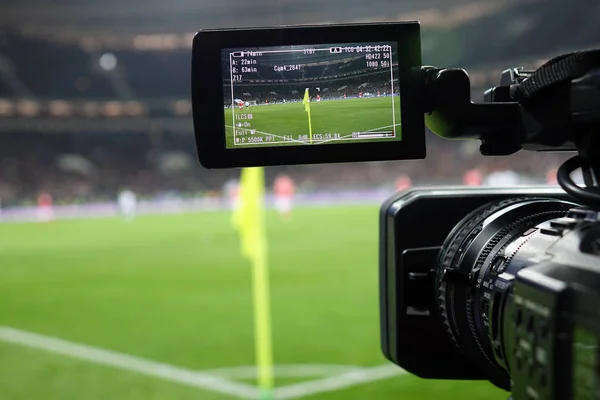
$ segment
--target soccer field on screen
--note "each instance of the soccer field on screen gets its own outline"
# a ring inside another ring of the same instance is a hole
[[[176,215],[143,216],[130,223],[114,218],[0,225],[0,399],[5,400],[118,400],[235,399],[221,390],[203,387],[215,382],[206,376],[223,377],[216,386],[254,388],[252,369],[221,370],[225,368],[252,366],[254,359],[250,265],[239,252],[239,241],[227,211]],[[507,394],[484,382],[426,381],[400,372],[353,385],[337,375],[359,370],[354,378],[373,374],[357,368],[392,368],[381,354],[379,342],[377,242],[377,206],[308,208],[296,210],[291,221],[283,221],[273,212],[267,213],[268,225],[276,386],[282,398],[355,400],[418,399],[506,400]],[[329,385],[309,383],[326,377],[338,385]]]
[[[310,103],[313,143],[343,143],[364,141],[365,139],[352,139],[352,132],[373,132],[392,131],[395,127],[396,139],[401,138],[400,97],[393,96],[394,108],[392,108],[392,96],[338,100],[324,100],[320,102],[312,101]],[[237,124],[249,123],[249,128],[242,128],[247,134],[243,136],[247,142],[250,137],[264,139],[258,145],[268,144],[265,137],[272,136],[281,145],[287,145],[300,144],[294,142],[309,134],[308,115],[302,101],[291,103],[251,106],[242,110],[235,108],[225,108],[226,139],[228,148],[234,146],[235,142],[233,126]],[[234,119],[232,112],[237,115],[242,114],[252,114],[252,119]],[[337,133],[344,141],[332,140]],[[249,146],[238,141],[237,146]],[[284,141],[284,137],[289,137],[293,141]],[[393,138],[369,140],[394,140]],[[249,130],[256,130],[254,134],[249,134]],[[391,112],[395,108],[395,115]],[[237,139],[242,140],[242,136]]]

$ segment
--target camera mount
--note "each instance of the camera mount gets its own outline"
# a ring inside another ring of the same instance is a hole
[[[600,208],[600,50],[588,50],[569,53],[553,58],[535,71],[529,71],[519,68],[505,70],[502,75],[500,85],[486,91],[483,103],[472,103],[469,77],[463,69],[440,69],[423,66],[426,122],[427,127],[440,137],[448,139],[481,139],[480,153],[484,155],[500,156],[512,154],[522,149],[533,151],[577,151],[578,155],[571,158],[562,164],[557,173],[558,183],[567,193],[580,202],[592,207]],[[571,178],[571,173],[579,168],[582,169],[585,187],[578,186]]]

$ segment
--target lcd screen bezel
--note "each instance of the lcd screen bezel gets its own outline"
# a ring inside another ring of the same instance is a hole
[[[422,84],[420,71],[421,65],[420,30],[418,22],[399,22],[401,23],[335,25],[203,30],[197,33],[193,41],[192,70],[192,94],[194,125],[199,162],[206,168],[222,168],[325,163],[414,159],[425,159],[425,129],[420,90]],[[226,149],[222,54],[222,49],[298,45],[308,45],[338,43],[358,43],[362,42],[397,42],[398,62],[397,72],[400,86],[401,140],[358,143],[315,145],[252,147]]]

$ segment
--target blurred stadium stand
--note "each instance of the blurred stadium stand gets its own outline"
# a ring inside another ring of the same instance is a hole
[[[593,0],[468,1],[464,0],[388,0],[365,2],[358,0],[281,0],[274,5],[270,0],[202,2],[190,0],[156,1],[108,0],[101,2],[87,0],[4,0],[0,14],[0,196],[3,206],[31,202],[40,191],[50,191],[58,201],[67,202],[114,198],[117,191],[126,186],[146,196],[171,190],[185,196],[219,189],[226,179],[237,175],[238,171],[206,171],[196,163],[189,98],[191,33],[198,28],[303,23],[382,21],[414,19],[422,20],[423,64],[464,67],[470,71],[475,99],[480,98],[485,88],[497,84],[503,68],[518,66],[536,67],[557,53],[600,45],[600,4]],[[561,158],[550,154],[532,161],[525,153],[501,159],[481,158],[470,142],[459,146],[430,136],[427,161],[421,162],[351,164],[269,169],[269,177],[285,169],[307,190],[335,185],[358,186],[373,182],[390,183],[401,173],[409,174],[415,183],[458,183],[464,171],[480,164],[490,169],[509,167],[523,174],[541,177]]]

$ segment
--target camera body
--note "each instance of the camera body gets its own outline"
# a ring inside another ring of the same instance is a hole
[[[412,373],[428,379],[487,379],[502,388],[512,391],[513,398],[578,398],[577,394],[595,392],[593,385],[596,376],[597,338],[600,334],[600,310],[597,306],[600,295],[600,222],[597,212],[581,208],[560,190],[547,187],[531,188],[424,188],[401,193],[382,204],[380,216],[380,302],[382,351],[387,358]],[[433,230],[425,220],[436,221]]]
[[[470,212],[488,203],[516,197],[542,195],[568,201],[568,196],[558,188],[471,188],[453,187],[449,188],[418,188],[400,193],[383,203],[380,210],[380,231],[379,254],[381,342],[384,355],[392,361],[422,378],[447,379],[488,379],[482,372],[469,361],[464,359],[445,331],[440,329],[439,310],[435,293],[435,270],[440,252],[445,240],[457,224]],[[434,366],[423,363],[423,359],[438,359]],[[426,225],[425,220],[435,221],[435,227]]]
[[[470,80],[465,70],[421,66],[419,22],[202,30],[194,38],[192,64],[192,93],[194,124],[199,160],[206,168],[221,168],[389,160],[425,159],[425,126],[444,139],[479,139],[481,155],[506,156],[521,151],[575,151],[579,154],[566,161],[558,170],[557,181],[562,189],[546,187],[514,188],[423,188],[401,193],[382,204],[380,220],[380,282],[381,340],[384,356],[419,377],[435,379],[486,379],[512,393],[515,400],[600,398],[600,366],[597,341],[600,336],[600,143],[600,50],[590,50],[557,56],[533,72],[517,68],[504,70],[499,85],[486,91],[483,103],[472,103]],[[585,187],[575,184],[570,174],[581,168]]]

